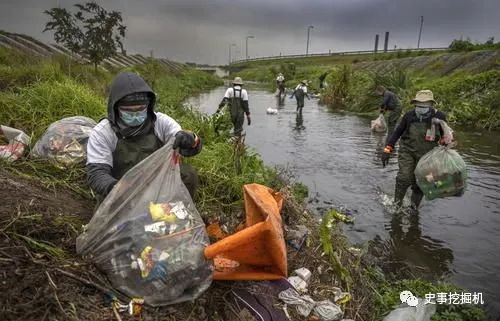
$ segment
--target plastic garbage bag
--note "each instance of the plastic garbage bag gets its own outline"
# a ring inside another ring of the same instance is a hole
[[[387,129],[387,125],[384,117],[383,114],[380,114],[377,118],[377,119],[371,121],[371,130],[375,132],[385,132]]]
[[[31,151],[31,155],[36,158],[43,158],[51,160],[60,165],[69,166],[86,161],[86,148],[89,135],[96,122],[88,117],[79,116],[75,116],[62,119],[51,124],[43,135],[36,143]]]
[[[30,142],[30,137],[20,130],[6,126],[0,125],[0,136],[3,136],[7,139],[8,143],[7,145],[0,145],[0,158],[5,159],[9,161],[14,161],[20,158],[24,153],[26,149]]]
[[[83,232],[77,239],[76,246],[78,253],[89,259],[102,271],[106,274],[114,288],[131,297],[139,297],[144,299],[146,304],[154,306],[167,305],[195,299],[211,285],[213,266],[204,256],[204,248],[210,243],[204,224],[186,188],[182,182],[178,162],[178,154],[172,150],[172,145],[168,144],[148,157],[125,174],[104,200]]]
[[[414,172],[417,184],[423,192],[428,200],[453,196],[462,196],[466,187],[467,174],[465,162],[459,154],[448,146],[438,146],[433,149],[422,157],[419,161]]]
[[[430,321],[431,317],[435,314],[436,310],[436,304],[425,304],[425,300],[421,298],[417,298],[418,304],[416,307],[403,304],[398,307],[390,312],[382,321]]]

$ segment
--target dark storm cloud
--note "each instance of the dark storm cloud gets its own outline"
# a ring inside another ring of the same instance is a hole
[[[314,1],[284,0],[213,0],[123,1],[122,0],[97,1],[106,8],[122,12],[128,29],[125,45],[129,51],[147,54],[153,49],[155,55],[182,61],[194,61],[212,63],[227,63],[230,43],[237,44],[232,50],[233,57],[243,58],[245,54],[245,37],[252,34],[256,39],[249,39],[249,55],[257,56],[304,53],[307,26],[312,24],[310,52],[322,52],[348,50],[368,50],[372,48],[375,33],[382,35],[386,31],[390,31],[390,48],[396,45],[403,48],[416,47],[420,15],[425,16],[421,47],[447,46],[453,38],[469,37],[473,40],[484,41],[491,36],[500,37],[500,19],[496,16],[500,9],[500,0],[471,1],[465,0],[423,0],[419,1],[401,0],[350,0],[338,1],[318,0]],[[41,34],[46,18],[41,11],[59,4],[66,7],[73,5],[74,1],[57,0],[5,1],[0,2],[0,28],[8,31],[25,33],[47,41],[51,41],[51,34]]]

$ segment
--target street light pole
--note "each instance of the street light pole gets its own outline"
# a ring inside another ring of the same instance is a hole
[[[422,15],[421,18],[420,29],[419,34],[417,46],[417,50],[420,46],[420,43],[422,30],[424,18]]]
[[[309,45],[310,33],[310,29],[314,28],[314,26],[310,25],[309,27],[308,25],[307,32],[307,37],[306,52],[306,56],[308,55]]]
[[[248,60],[249,59],[248,52],[248,39],[250,38],[254,39],[252,38],[256,38],[253,36],[246,36],[246,50],[245,48],[246,58],[244,59]]]
[[[229,47],[229,64],[227,65],[230,65],[232,61],[231,54],[231,50],[233,46],[236,46],[236,44],[232,43],[234,44],[230,44]]]

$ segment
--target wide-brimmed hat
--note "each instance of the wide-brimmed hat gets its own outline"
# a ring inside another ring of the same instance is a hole
[[[411,103],[415,103],[422,102],[420,103],[430,102],[435,103],[435,101],[433,97],[433,94],[431,90],[421,90],[417,92],[415,98],[411,100]]]
[[[308,80],[307,82],[307,80],[302,80],[301,83],[305,85],[307,85]]]
[[[241,77],[235,77],[233,81],[233,85],[243,85],[243,81]]]

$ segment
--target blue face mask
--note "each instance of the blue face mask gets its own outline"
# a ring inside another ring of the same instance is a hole
[[[122,121],[127,125],[133,127],[143,124],[147,117],[147,107],[145,110],[133,112],[131,111],[125,111],[119,110],[119,114]]]

